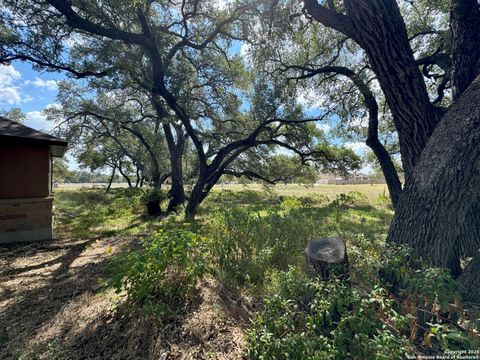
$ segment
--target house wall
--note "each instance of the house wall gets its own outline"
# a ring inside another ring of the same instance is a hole
[[[12,143],[4,142],[0,144],[0,199],[48,197],[50,194],[49,174],[50,158],[48,145],[43,145],[31,144],[22,142],[18,143]]]
[[[31,241],[48,240],[52,238],[52,198],[32,198],[28,199],[0,199],[0,243],[10,243]]]
[[[33,241],[48,240],[52,238],[52,198],[50,198],[50,159],[49,146],[44,144],[36,144],[23,141],[1,141],[0,146],[0,243],[9,243]]]

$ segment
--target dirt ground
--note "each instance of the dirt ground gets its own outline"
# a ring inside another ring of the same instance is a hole
[[[220,359],[244,359],[244,332],[249,318],[247,300],[228,292],[212,279],[206,279],[198,284],[197,301],[186,308],[182,315],[161,320],[125,308],[116,300],[112,291],[106,291],[99,286],[99,280],[104,274],[105,264],[109,257],[123,247],[135,246],[138,241],[136,237],[115,237],[111,238],[84,240],[58,240],[30,244],[0,246],[0,359]]]

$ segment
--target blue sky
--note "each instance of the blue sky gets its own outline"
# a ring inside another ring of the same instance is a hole
[[[42,112],[46,108],[55,104],[58,90],[57,82],[65,78],[65,74],[50,72],[40,72],[33,69],[32,66],[26,63],[16,61],[7,66],[0,64],[0,110],[8,110],[12,108],[20,108],[26,115],[25,125],[48,132],[52,129],[52,124],[46,120]],[[367,149],[363,142],[353,142],[345,144],[359,154],[363,155]],[[299,100],[307,108],[316,106],[308,101],[309,94],[305,94],[304,98]],[[78,164],[71,156],[67,156],[70,169],[78,169]],[[332,124],[325,123],[319,125],[327,134]],[[363,168],[363,171],[368,172],[370,168]],[[309,112],[312,115],[312,107]],[[337,142],[337,139],[331,139]]]
[[[24,124],[38,130],[42,130],[47,132],[51,130],[52,124],[46,120],[42,112],[46,108],[55,104],[58,90],[57,83],[60,80],[65,78],[64,74],[49,72],[40,72],[33,70],[32,66],[26,63],[16,61],[7,66],[0,65],[0,110],[9,110],[13,108],[20,108],[27,118]],[[68,164],[71,169],[78,169],[78,164],[72,156],[67,155]]]
[[[51,130],[51,125],[40,112],[46,108],[55,103],[57,92],[57,81],[65,77],[61,74],[55,73],[41,73],[36,71],[28,64],[20,62],[14,62],[7,66],[0,66],[0,109],[7,110],[17,107],[21,109],[27,116],[26,125],[40,130]]]

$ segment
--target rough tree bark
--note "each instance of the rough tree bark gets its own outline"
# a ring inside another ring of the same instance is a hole
[[[480,4],[475,0],[452,0],[451,7],[451,26],[453,43],[452,50],[453,67],[452,84],[454,101],[457,99],[480,73],[480,30]],[[461,290],[465,298],[471,300],[476,300],[480,299],[480,260],[478,253],[480,238],[480,198],[477,198],[473,205],[468,212],[456,242],[459,246],[455,248],[459,256],[475,256],[460,276],[458,280],[461,285]]]
[[[170,212],[175,210],[180,205],[184,203],[186,199],[185,194],[183,180],[183,156],[185,144],[185,136],[181,126],[176,127],[176,142],[173,135],[170,124],[164,124],[163,126],[169,151],[171,170],[171,178],[170,199],[167,211]]]
[[[477,253],[463,272],[458,279],[458,281],[461,285],[460,289],[462,293],[464,299],[478,302],[480,299],[480,253]]]
[[[453,96],[455,100],[460,96],[480,72],[480,5],[477,0],[452,0],[451,9],[451,27],[453,39],[452,45],[453,70]]]
[[[460,273],[460,256],[464,253],[476,254],[480,246],[480,239],[472,236],[472,229],[480,229],[480,213],[471,210],[478,208],[480,185],[480,77],[478,77],[456,102],[442,119],[433,134],[416,167],[413,180],[403,191],[388,237],[389,241],[401,244],[408,244],[420,255],[428,260],[432,265],[449,268],[454,276]],[[480,286],[480,259],[477,254],[459,279],[464,286],[463,291],[469,299],[480,301],[478,294],[478,286]]]

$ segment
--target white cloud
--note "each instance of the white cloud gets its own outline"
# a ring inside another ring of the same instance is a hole
[[[344,145],[345,147],[350,149],[354,151],[356,154],[360,155],[364,155],[365,153],[368,149],[367,145],[363,142],[346,142]]]
[[[21,97],[17,87],[4,87],[0,82],[0,103],[4,103],[12,105],[15,104],[19,104],[21,101]]]
[[[21,74],[11,65],[1,65],[0,68],[0,83],[9,85],[10,84],[15,80],[17,80],[21,78]]]
[[[300,91],[296,99],[297,103],[303,106],[307,111],[310,110],[326,109],[330,100],[327,96],[319,92],[314,89],[310,88],[311,89],[304,89]]]
[[[52,128],[52,124],[48,121],[47,122],[46,118],[41,111],[31,111],[26,113],[26,119],[24,123],[28,126],[38,130],[42,130],[47,131],[51,129]]]
[[[31,85],[35,87],[41,88],[45,88],[51,90],[57,90],[58,88],[58,81],[54,80],[46,80],[36,77],[35,80],[28,80],[23,83],[26,85]]]
[[[0,103],[4,103],[12,105],[22,102],[22,98],[20,94],[18,86],[16,86],[17,81],[21,78],[21,74],[11,65],[0,65]]]
[[[321,123],[316,125],[318,129],[322,130],[325,134],[329,132],[331,130],[331,126],[329,124],[325,123]]]

